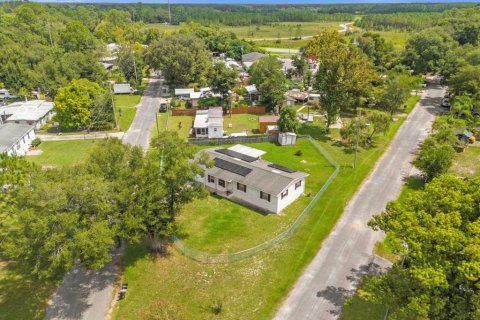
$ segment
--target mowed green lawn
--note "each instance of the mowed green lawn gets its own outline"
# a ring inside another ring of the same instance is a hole
[[[117,112],[118,123],[120,131],[124,132],[128,130],[135,116],[136,112],[136,105],[141,101],[141,95],[115,95],[114,97],[115,105]]]
[[[8,263],[0,260],[0,319],[5,320],[39,320],[44,318],[46,303],[55,289],[55,284],[31,280],[28,276],[19,272],[14,263]]]
[[[354,153],[338,144],[339,131],[331,129],[331,135],[326,136],[323,127],[316,125],[307,126],[302,132],[311,134],[333,157],[341,166],[340,173],[306,217],[292,236],[278,245],[249,259],[230,264],[203,264],[192,260],[182,255],[175,248],[170,248],[168,255],[154,259],[147,255],[143,245],[128,245],[127,249],[123,282],[129,283],[129,291],[125,300],[120,302],[114,313],[114,319],[166,318],[189,319],[271,319],[275,311],[306,266],[314,256],[340,216],[349,200],[372,169],[376,162],[386,149],[403,121],[405,117],[399,117],[399,121],[395,122],[385,136],[380,136],[376,142],[376,147],[359,152],[356,170],[352,168]],[[222,303],[221,315],[215,316],[211,310],[215,300]]]
[[[227,199],[216,196],[209,196],[205,199],[196,200],[185,207],[180,216],[181,233],[185,235],[184,243],[188,246],[203,251],[213,253],[223,253],[241,251],[260,244],[273,238],[288,228],[299,215],[333,172],[334,168],[307,139],[299,139],[296,146],[279,146],[274,143],[266,143],[250,144],[250,146],[267,152],[262,158],[309,174],[306,183],[305,193],[311,196],[302,196],[296,201],[279,214],[262,214]],[[294,155],[299,149],[304,153],[300,156]]]
[[[41,166],[61,166],[74,164],[82,161],[86,159],[90,150],[94,147],[98,140],[91,140],[54,141],[45,141],[40,144],[39,149],[43,151],[42,155],[28,156],[27,159]]]
[[[249,135],[251,135],[258,130],[259,125],[258,120],[259,116],[251,114],[232,114],[230,118],[228,115],[224,117],[224,131],[227,133],[234,133],[245,132]]]

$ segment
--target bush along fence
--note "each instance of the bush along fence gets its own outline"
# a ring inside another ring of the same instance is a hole
[[[221,254],[213,254],[200,251],[194,248],[189,247],[182,242],[178,237],[174,236],[174,245],[178,250],[191,259],[204,263],[222,263],[224,264],[236,262],[249,258],[261,252],[274,246],[284,240],[289,238],[293,234],[300,224],[309,213],[339,173],[340,169],[339,165],[314,139],[309,136],[302,136],[302,138],[308,139],[312,144],[327,160],[335,169],[334,171],[313,198],[293,223],[284,231],[275,237],[258,245],[238,252]],[[220,140],[225,141],[225,139]]]
[[[278,142],[278,134],[273,134],[271,135],[265,135],[243,136],[236,137],[216,138],[192,138],[188,139],[189,143],[197,145],[220,145],[227,144],[246,143],[250,143],[273,142]]]

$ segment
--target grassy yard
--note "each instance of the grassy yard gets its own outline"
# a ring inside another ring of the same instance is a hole
[[[227,133],[234,133],[245,132],[249,135],[253,134],[257,130],[259,126],[258,121],[259,116],[250,114],[232,114],[232,116],[224,116],[224,131]],[[231,123],[231,128],[230,126]]]
[[[454,162],[450,170],[450,172],[458,175],[464,177],[470,177],[477,176],[480,172],[480,147],[476,146],[470,146],[465,149],[465,151],[461,153],[457,153],[455,157]]]
[[[49,299],[55,288],[55,284],[31,280],[27,275],[20,273],[14,263],[8,263],[0,261],[0,319],[5,320],[9,319],[14,320],[38,320],[43,319],[45,312],[45,306],[48,299]]]
[[[386,41],[391,43],[393,44],[396,51],[402,51],[405,47],[405,45],[409,36],[412,33],[400,31],[374,31],[372,32],[377,33],[381,35]]]
[[[135,106],[140,102],[141,96],[139,95],[114,95],[115,106],[117,111],[118,122],[120,131],[127,131],[129,128],[135,116],[136,112]]]
[[[190,130],[192,127],[194,119],[194,117],[190,116],[170,116],[168,123],[168,130],[172,131],[177,132],[179,136],[186,139],[190,136],[189,134]]]
[[[226,199],[214,196],[210,196],[205,199],[197,200],[185,207],[180,217],[181,231],[187,236],[183,243],[189,246],[202,251],[216,253],[237,252],[258,245],[274,237],[288,228],[313,198],[304,195],[278,215],[274,214],[264,215]],[[297,140],[297,145],[281,147],[273,143],[265,143],[251,144],[250,146],[267,152],[262,158],[266,160],[281,164],[309,174],[306,183],[305,193],[315,195],[335,169],[307,139]],[[303,151],[301,156],[295,156],[294,153],[299,150]]]
[[[89,152],[96,144],[97,140],[74,140],[72,141],[50,141],[42,142],[38,148],[44,152],[40,155],[32,156],[28,156],[27,159],[41,166],[61,166],[74,164],[84,160],[87,156]]]
[[[312,259],[340,216],[349,200],[386,149],[405,118],[400,116],[398,121],[394,122],[386,135],[378,137],[375,148],[360,150],[356,169],[351,168],[355,154],[338,143],[338,130],[332,129],[330,135],[326,136],[323,127],[316,125],[309,125],[301,131],[312,135],[330,154],[341,166],[340,173],[300,225],[292,237],[276,246],[249,259],[232,264],[213,265],[198,263],[182,255],[176,250],[171,248],[168,255],[154,259],[150,258],[142,245],[131,245],[127,247],[124,277],[123,281],[129,283],[129,292],[125,300],[121,301],[114,313],[114,319],[136,319],[150,317],[188,319],[213,319],[212,306],[216,300],[222,303],[221,319],[270,319],[304,268]]]

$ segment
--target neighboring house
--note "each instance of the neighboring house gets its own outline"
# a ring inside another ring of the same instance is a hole
[[[282,71],[286,74],[291,70],[295,69],[295,67],[293,65],[293,59],[279,59],[281,58],[277,59],[282,63]]]
[[[32,101],[20,102],[16,102],[0,108],[0,121],[7,123],[11,123],[33,125],[35,129],[39,129],[43,125],[52,118],[54,105],[53,102],[48,102],[44,100],[30,100]]]
[[[256,52],[252,52],[250,53],[249,53],[242,55],[242,63],[244,66],[247,71],[255,62],[256,62],[263,58],[269,56],[266,54],[264,54]]]
[[[248,96],[248,100],[252,102],[259,100],[261,94],[260,93],[257,88],[255,84],[251,85],[249,85],[245,86]]]
[[[214,162],[213,168],[205,168],[205,175],[199,179],[210,192],[221,196],[263,212],[274,213],[279,213],[303,194],[305,189],[305,180],[308,174],[266,161],[259,158],[266,152],[241,145],[236,145],[227,149],[210,149],[205,151]]]
[[[118,44],[114,43],[109,43],[108,45],[107,43],[106,50],[109,52],[115,52],[119,50],[120,48],[120,46]]]
[[[129,85],[131,84],[114,84],[113,87],[113,93],[116,94],[132,94],[137,92],[137,90],[136,90]]]
[[[174,96],[180,98],[189,99],[191,94],[195,92],[193,88],[178,88],[180,89],[175,89]]]
[[[199,100],[203,98],[216,97],[222,97],[218,94],[213,93],[211,88],[210,87],[206,87],[204,88],[200,88],[200,91],[196,92],[193,88],[185,88],[175,89],[175,95],[177,98],[181,98],[182,100],[187,101],[190,103],[191,107],[195,108],[199,106]]]
[[[308,102],[309,94],[306,92],[302,92],[302,91],[298,89],[294,89],[287,92],[285,95],[290,98],[297,103],[304,103]]]
[[[223,109],[220,107],[212,107],[207,110],[197,110],[194,122],[194,133],[197,138],[222,138],[224,133],[223,128]]]
[[[227,67],[231,69],[236,69],[234,70],[242,71],[243,69],[241,65],[233,59],[231,58],[226,58],[224,62]]]
[[[22,156],[26,154],[30,147],[31,143],[35,138],[34,126],[24,124],[6,123],[4,124],[0,124],[0,154],[15,155]]]
[[[266,133],[267,131],[267,127],[270,126],[276,126],[279,119],[279,116],[260,116],[259,119],[259,132],[262,133]]]

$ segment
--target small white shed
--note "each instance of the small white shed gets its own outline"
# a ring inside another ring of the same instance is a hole
[[[282,132],[278,134],[278,140],[279,144],[283,146],[288,145],[295,145],[297,136],[295,133],[289,132]]]

